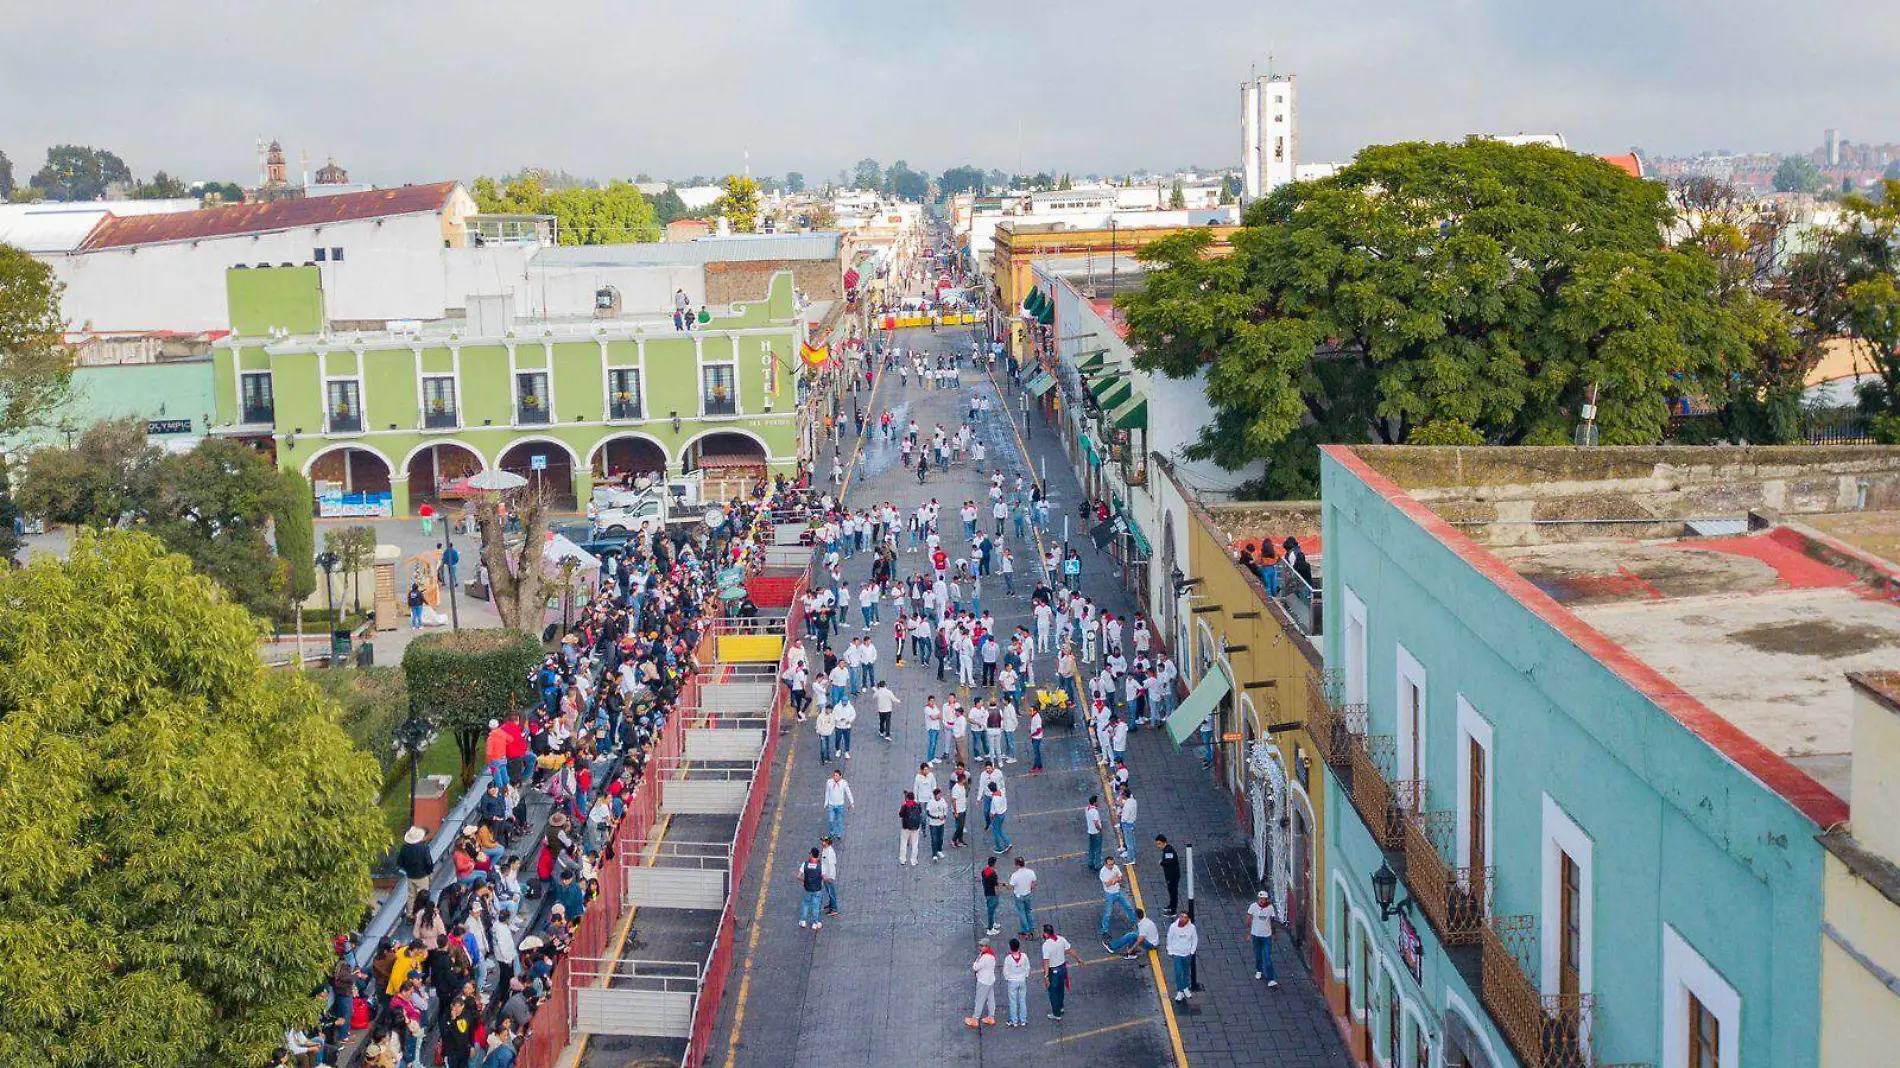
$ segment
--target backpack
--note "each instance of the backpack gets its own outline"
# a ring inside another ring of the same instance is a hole
[[[911,831],[922,827],[922,818],[921,807],[914,802],[907,802],[900,806],[900,820],[902,828]]]

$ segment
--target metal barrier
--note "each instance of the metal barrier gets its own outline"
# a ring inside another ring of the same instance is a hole
[[[686,731],[684,756],[688,761],[699,762],[740,761],[757,761],[763,749],[765,732],[762,726],[746,728],[731,724],[722,717],[717,726],[699,727],[689,726]]]
[[[696,1004],[704,985],[704,963],[570,957],[566,959],[573,988],[574,1029],[584,1033],[669,1038],[690,1038],[693,1030]]]

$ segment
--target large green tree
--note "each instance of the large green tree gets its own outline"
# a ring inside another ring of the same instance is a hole
[[[140,182],[134,191],[134,198],[139,199],[161,199],[182,198],[190,195],[189,190],[183,181],[170,175],[164,169],[156,172],[149,182]]]
[[[0,456],[0,571],[8,567],[23,547],[23,541],[15,531],[15,523],[21,516],[12,488],[12,474],[10,464],[4,456]]]
[[[1723,301],[1715,263],[1700,251],[1665,246],[1664,231],[1672,216],[1666,190],[1596,159],[1552,148],[1474,139],[1461,144],[1404,144],[1371,148],[1333,178],[1292,184],[1250,207],[1229,256],[1212,256],[1205,231],[1184,231],[1149,246],[1147,288],[1119,299],[1142,365],[1181,378],[1204,372],[1213,417],[1194,451],[1234,468],[1261,458],[1283,471],[1282,492],[1315,488],[1292,473],[1312,464],[1311,445],[1324,441],[1406,442],[1412,428],[1438,419],[1464,424],[1495,444],[1566,442],[1593,394],[1602,442],[1631,444],[1661,440],[1671,395],[1723,396],[1750,357],[1745,325]]]
[[[806,189],[806,178],[802,172],[790,171],[784,177],[784,187],[786,192],[794,194],[803,193]]]
[[[321,1007],[312,992],[327,974],[330,939],[356,925],[369,898],[368,866],[387,846],[376,804],[377,765],[354,749],[334,721],[337,709],[300,675],[266,670],[256,655],[257,625],[186,562],[146,535],[118,532],[80,536],[66,560],[44,555],[0,581],[0,719],[7,727],[0,755],[0,830],[8,843],[0,861],[0,1063],[48,1068],[252,1068],[265,1062],[289,1025],[309,1025]]]
[[[44,421],[68,396],[72,369],[71,353],[62,343],[63,323],[59,305],[60,286],[49,267],[18,248],[0,242],[0,438]]]
[[[1773,185],[1777,192],[1816,192],[1823,186],[1824,180],[1813,160],[1806,156],[1789,156],[1783,158],[1773,176]]]
[[[917,202],[921,202],[929,196],[929,180],[926,174],[913,170],[906,161],[900,160],[892,165],[886,176],[886,192],[900,199]]]
[[[275,549],[286,571],[286,598],[291,606],[300,604],[312,595],[316,588],[314,561],[315,539],[311,505],[311,489],[306,479],[294,470],[282,473],[282,501],[274,517]]]
[[[544,174],[531,171],[505,181],[485,177],[477,180],[471,192],[481,210],[488,213],[554,215],[558,224],[558,244],[569,246],[638,243],[659,241],[660,224],[645,197],[631,183],[616,181],[602,188],[589,188],[569,182],[554,186]]]
[[[877,191],[884,189],[884,170],[876,159],[867,157],[858,161],[850,177],[850,184],[857,189]]]
[[[63,143],[48,149],[45,164],[30,183],[44,192],[49,199],[61,201],[86,201],[102,199],[111,183],[132,183],[132,173],[123,160],[110,151]]]
[[[0,151],[0,201],[4,201],[11,197],[15,187],[15,180],[13,164],[4,151]]]
[[[190,452],[169,454],[147,444],[142,421],[123,420],[100,423],[86,430],[72,447],[41,447],[28,455],[17,496],[22,511],[51,521],[102,530],[135,525],[156,534],[170,550],[183,554],[226,589],[232,599],[261,616],[273,616],[284,608],[288,566],[273,554],[265,533],[272,518],[292,508],[283,478],[258,452],[229,439],[206,439]]]
[[[947,169],[941,175],[939,180],[942,193],[948,196],[967,192],[979,194],[984,193],[986,182],[985,172],[971,164]]]
[[[753,233],[759,228],[760,194],[758,183],[753,179],[743,175],[728,175],[724,181],[724,192],[715,207],[718,213],[726,217],[733,231],[739,233]]]
[[[530,676],[543,657],[538,637],[520,630],[488,629],[422,634],[406,647],[403,662],[410,711],[427,719],[434,726],[455,732],[465,779],[473,774],[489,723],[526,707],[535,698]]]
[[[1900,443],[1900,180],[1888,179],[1879,202],[1852,195],[1846,201],[1848,217],[1844,225],[1825,242],[1817,255],[1837,262],[1836,272],[1846,283],[1841,293],[1844,317],[1850,333],[1870,357],[1881,384],[1868,395],[1877,405],[1874,422],[1875,437],[1886,443]]]

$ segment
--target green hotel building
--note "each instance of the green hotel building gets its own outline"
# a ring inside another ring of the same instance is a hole
[[[805,336],[789,269],[773,276],[762,300],[735,303],[690,329],[677,329],[671,315],[623,316],[606,288],[594,318],[516,319],[510,296],[471,297],[464,317],[354,333],[327,321],[316,267],[231,269],[227,281],[233,333],[214,348],[212,433],[251,438],[274,451],[278,464],[310,477],[324,514],[406,515],[478,471],[499,468],[542,482],[558,507],[576,507],[600,479],[627,474],[675,474],[717,468],[792,474],[801,459],[799,351]]]

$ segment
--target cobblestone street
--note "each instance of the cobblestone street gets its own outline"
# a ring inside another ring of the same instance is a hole
[[[1089,795],[1106,793],[1082,732],[1053,727],[1047,732],[1044,773],[1030,775],[1025,724],[1019,744],[1025,759],[1006,767],[1014,850],[999,862],[1000,873],[1019,855],[1037,872],[1035,923],[1054,923],[1080,954],[1063,1020],[1052,1021],[1039,967],[1028,982],[1029,1027],[968,1029],[963,1023],[975,991],[970,966],[985,928],[976,869],[989,854],[980,809],[971,808],[970,846],[912,868],[897,864],[897,808],[926,748],[920,710],[926,696],[954,693],[954,673],[939,683],[932,666],[894,667],[888,619],[874,628],[883,657],[879,668],[901,698],[890,743],[878,738],[869,701],[861,701],[853,757],[842,762],[856,799],[840,854],[840,915],[815,933],[798,928],[797,865],[825,830],[818,746],[808,724],[797,726],[774,777],[763,824],[763,862],[753,865],[738,908],[740,961],[709,1060],[729,1066],[889,1066],[954,1055],[985,1064],[1153,1066],[1178,1062],[1175,1032],[1187,1064],[1335,1065],[1347,1063],[1322,1002],[1283,934],[1275,937],[1280,989],[1254,981],[1244,910],[1253,897],[1252,862],[1231,803],[1193,752],[1176,752],[1161,731],[1141,731],[1130,740],[1130,762],[1142,810],[1136,896],[1164,924],[1165,895],[1151,837],[1157,832],[1197,844],[1200,993],[1186,1004],[1163,1000],[1164,962],[1113,958],[1101,947],[1101,885],[1086,863],[1082,811]],[[997,400],[979,428],[992,460],[1012,479],[1046,463],[1052,517],[1075,507],[1078,486],[1046,429],[1024,442],[1002,416],[1017,399],[1013,385],[964,368],[959,390],[927,390],[887,374],[865,404],[867,428],[888,407],[899,423],[958,425],[972,388]],[[897,458],[897,446],[873,432],[863,441],[847,490],[853,509],[889,501],[903,509],[935,496],[952,528],[962,500],[984,501],[987,475],[960,464],[920,485]],[[1019,596],[1004,599],[1000,581],[986,580],[983,599],[1003,630],[1025,622],[1039,546],[1009,537],[1002,542],[1018,557]],[[1133,612],[1133,603],[1084,543],[1084,590],[1109,612]],[[912,331],[898,335],[898,345],[968,353],[968,333]],[[1015,928],[1005,886],[995,947],[1001,956]],[[846,579],[861,583],[869,572],[869,554],[846,561]],[[924,566],[922,554],[899,553],[900,577]],[[1038,681],[1053,681],[1052,657],[1038,661]],[[1004,984],[997,983],[999,1020],[1007,1010]],[[1115,934],[1130,926],[1118,915]]]

